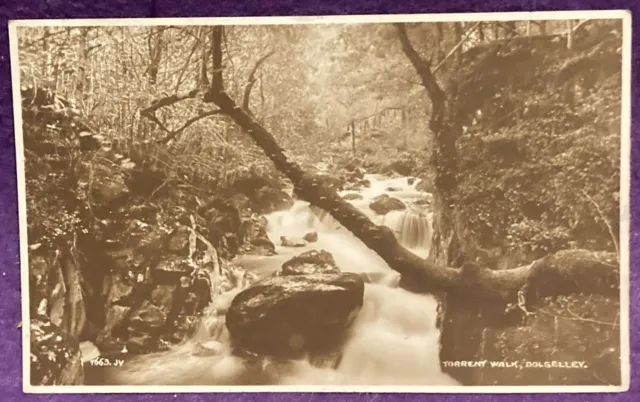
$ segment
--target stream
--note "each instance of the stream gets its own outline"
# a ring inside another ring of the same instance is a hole
[[[329,251],[342,271],[373,274],[374,282],[365,286],[364,305],[350,329],[346,340],[341,349],[341,358],[337,367],[326,367],[306,360],[280,362],[257,359],[251,361],[231,354],[223,316],[216,315],[215,311],[224,311],[238,291],[217,296],[202,320],[197,332],[190,340],[167,351],[131,358],[121,367],[108,369],[104,374],[103,385],[378,385],[458,385],[452,378],[441,372],[439,358],[439,332],[435,325],[437,302],[432,296],[415,294],[397,287],[399,276],[375,253],[323,211],[313,211],[306,202],[297,200],[291,209],[267,214],[269,237],[276,246],[277,256],[240,256],[231,262],[235,265],[264,277],[271,274],[293,256],[312,249]],[[341,192],[342,197],[354,192],[363,198],[349,201],[378,224],[383,224],[392,229],[401,243],[419,256],[427,257],[431,236],[431,215],[429,206],[419,202],[430,195],[416,190],[416,183],[405,177],[391,178],[378,175],[365,175],[372,185],[366,188]],[[370,201],[384,193],[403,201],[408,209],[379,215],[369,208]],[[280,236],[299,238],[312,231],[318,233],[318,241],[302,247],[280,247]]]

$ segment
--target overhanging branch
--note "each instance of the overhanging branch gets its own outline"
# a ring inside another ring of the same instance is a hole
[[[140,114],[144,116],[151,117],[151,115],[155,115],[155,111],[163,107],[172,105],[179,102],[183,100],[196,98],[199,93],[199,89],[193,89],[193,90],[164,97],[153,101],[150,106],[140,111]]]
[[[269,57],[275,53],[275,51],[271,51],[265,55],[258,60],[255,64],[249,75],[247,83],[245,87],[242,106],[248,113],[252,114],[249,105],[251,92],[254,84],[256,80],[255,75],[260,65],[264,63]]]
[[[175,138],[191,125],[200,120],[208,117],[216,115],[221,114],[221,110],[218,109],[209,111],[201,113],[197,116],[190,119],[182,126],[176,130],[170,131],[165,129],[165,131],[168,131],[168,135],[159,140],[158,139],[158,143],[166,144],[167,143]]]

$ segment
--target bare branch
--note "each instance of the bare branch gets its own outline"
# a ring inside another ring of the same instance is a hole
[[[245,87],[243,101],[242,105],[243,109],[247,111],[248,113],[252,114],[249,105],[250,99],[250,95],[254,84],[256,80],[255,75],[257,71],[261,64],[265,62],[269,57],[275,53],[275,51],[271,51],[265,55],[258,60],[255,64],[249,75],[247,83]]]
[[[218,109],[209,111],[201,113],[197,116],[190,119],[181,127],[173,131],[165,130],[169,132],[169,134],[156,142],[160,143],[165,144],[172,140],[176,137],[191,125],[200,120],[208,117],[216,115],[221,114],[221,110]]]
[[[37,39],[27,42],[22,46],[26,47],[29,47],[37,45],[41,42],[43,42],[50,38],[63,34],[71,32],[75,27],[68,27],[64,29],[59,31],[51,32],[47,32],[42,36]]]
[[[190,61],[197,48],[199,44],[198,41],[196,41],[190,52],[182,69],[181,70],[177,80],[175,88],[175,92],[177,92],[178,91],[183,79],[184,74],[188,68],[190,64]]]
[[[160,108],[174,104],[183,100],[195,98],[199,93],[199,89],[195,89],[190,91],[172,95],[162,98],[153,101],[150,106],[140,111],[140,114],[144,116],[151,117],[150,115],[154,114],[156,110],[160,109]]]
[[[455,45],[451,50],[439,63],[433,70],[433,74],[436,74],[448,59],[459,49],[481,23],[482,22],[478,22],[467,31],[467,32],[461,39],[458,44]]]

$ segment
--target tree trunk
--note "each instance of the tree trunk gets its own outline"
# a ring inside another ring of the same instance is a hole
[[[148,39],[149,61],[147,72],[149,86],[153,88],[157,82],[158,74],[164,46],[164,27],[158,27],[152,29]]]
[[[437,46],[436,63],[440,63],[444,58],[445,57],[444,44],[444,32],[443,23],[441,22],[437,22],[436,24],[437,36],[436,35],[437,41]]]
[[[567,49],[569,50],[573,49],[573,31],[574,25],[573,20],[568,20],[567,23]]]
[[[457,44],[461,43],[464,32],[464,30],[462,24],[463,23],[457,22],[454,25],[455,39],[455,43]],[[456,68],[459,68],[461,64],[462,58],[462,46],[460,46],[456,51],[455,60],[455,64]]]
[[[541,35],[545,35],[547,34],[546,29],[546,21],[540,21],[539,24],[540,33]]]
[[[350,126],[352,145],[352,152],[355,157],[356,154],[356,135],[355,122],[353,121],[352,120]]]

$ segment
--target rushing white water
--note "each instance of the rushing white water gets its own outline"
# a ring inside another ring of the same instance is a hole
[[[398,276],[383,260],[330,216],[322,211],[313,211],[306,202],[296,201],[291,209],[268,214],[268,235],[276,245],[277,257],[243,256],[233,263],[261,275],[271,274],[290,258],[310,249],[323,249],[331,252],[341,270],[350,272],[379,273],[380,282],[365,285],[364,305],[350,329],[345,343],[342,348],[342,357],[337,368],[318,367],[305,360],[282,363],[262,360],[258,363],[250,363],[230,354],[223,313],[237,292],[231,292],[217,298],[195,336],[189,341],[169,351],[141,357],[127,362],[124,367],[112,373],[107,382],[121,384],[174,385],[254,385],[267,384],[290,385],[455,385],[456,381],[440,371],[439,354],[439,332],[435,326],[437,302],[432,296],[414,294],[396,287]],[[384,224],[392,229],[401,243],[418,255],[427,256],[431,233],[431,216],[424,206],[418,207],[412,203],[427,196],[410,185],[407,178],[387,178],[376,175],[366,175],[371,187],[343,193],[358,193],[362,198],[351,202],[378,224]],[[384,192],[401,200],[409,207],[404,211],[393,211],[384,216],[378,215],[368,207],[372,199]],[[301,247],[280,247],[280,235],[297,239],[312,231],[318,232],[318,241]]]

